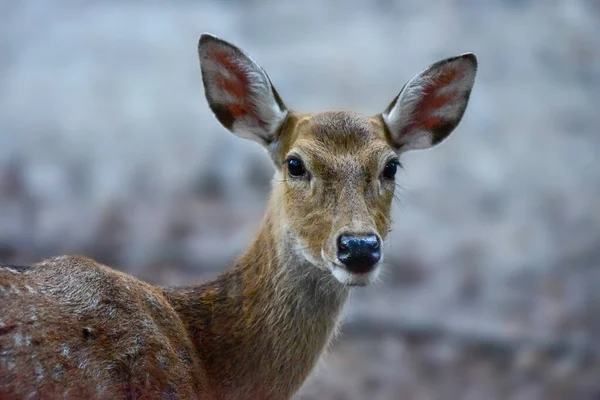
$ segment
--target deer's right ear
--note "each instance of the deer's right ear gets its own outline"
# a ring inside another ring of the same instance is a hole
[[[200,37],[198,48],[201,69],[206,98],[211,109],[223,126],[238,136],[253,140],[267,146],[275,139],[275,134],[285,119],[287,114],[286,108],[263,69],[238,47],[209,34],[204,34]]]

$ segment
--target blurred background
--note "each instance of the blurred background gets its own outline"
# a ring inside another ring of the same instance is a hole
[[[400,203],[394,206],[394,229],[387,245],[387,267],[380,286],[355,290],[339,340],[296,398],[306,399],[600,399],[600,164],[600,0],[380,0],[228,1],[4,0],[0,2],[0,261],[23,264],[63,253],[80,253],[157,284],[174,285],[213,277],[241,253],[258,227],[269,191],[272,166],[260,146],[228,134],[210,113],[204,98],[196,51],[197,38],[208,31],[244,47],[266,70],[286,103],[300,112],[342,108],[373,114],[383,110],[412,75],[439,59],[470,51],[479,55],[480,69],[469,106],[460,127],[443,145],[431,150],[405,154]]]

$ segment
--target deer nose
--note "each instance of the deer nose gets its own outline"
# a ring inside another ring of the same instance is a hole
[[[337,244],[338,248],[338,252],[337,256],[339,261],[343,264],[349,272],[356,273],[363,273],[370,272],[381,258],[381,243],[379,237],[373,234],[359,235],[342,234],[338,238]]]

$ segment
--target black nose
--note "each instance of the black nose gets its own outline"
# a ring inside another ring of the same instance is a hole
[[[378,236],[372,234],[366,235],[356,235],[342,234],[338,239],[338,260],[344,264],[348,271],[355,273],[365,273],[371,271],[375,265],[381,258],[381,244]]]

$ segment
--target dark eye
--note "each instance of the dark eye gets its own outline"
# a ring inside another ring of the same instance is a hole
[[[389,162],[388,163],[385,167],[382,173],[383,178],[393,180],[396,174],[399,163],[397,160],[394,160]]]
[[[304,175],[305,174],[305,170],[302,163],[299,159],[295,158],[291,158],[287,160],[287,168],[290,175],[294,177],[299,177]]]

